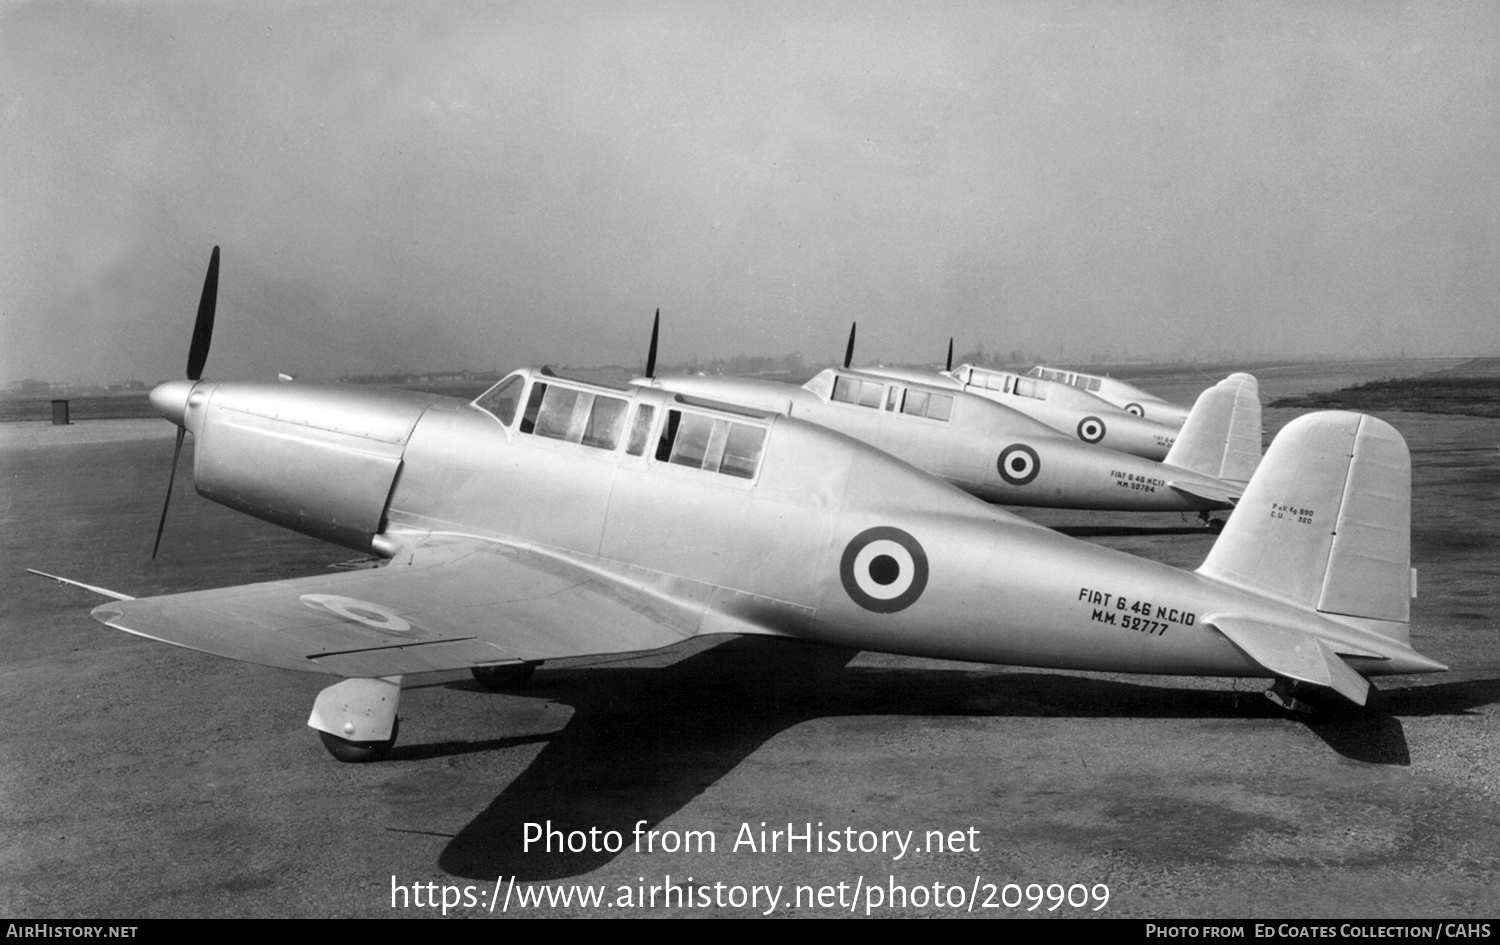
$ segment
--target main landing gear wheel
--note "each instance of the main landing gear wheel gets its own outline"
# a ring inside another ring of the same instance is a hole
[[[362,763],[382,760],[389,756],[399,733],[399,717],[393,721],[391,735],[388,740],[360,742],[348,740],[321,730],[317,733],[327,751],[339,761],[349,763]]]
[[[501,692],[522,688],[527,685],[540,661],[528,661],[528,662],[472,667],[471,672],[475,680],[484,688],[490,691]]]
[[[1219,534],[1225,526],[1225,520],[1221,519],[1211,518],[1207,510],[1199,513],[1200,520],[1205,526],[1211,534]]]

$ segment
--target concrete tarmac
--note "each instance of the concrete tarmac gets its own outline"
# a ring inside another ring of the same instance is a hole
[[[1492,918],[1500,913],[1500,581],[1500,422],[1394,413],[1414,457],[1413,561],[1422,576],[1411,628],[1417,650],[1451,665],[1448,674],[1378,679],[1370,705],[1293,719],[1262,697],[1265,681],[1071,673],[911,659],[749,638],[704,639],[642,656],[549,662],[521,694],[490,694],[461,672],[407,680],[395,755],[385,763],[345,766],[328,757],[304,721],[325,679],[223,660],[110,631],[87,615],[104,598],[23,573],[28,566],[138,596],[313,574],[352,555],[217,507],[191,492],[189,437],[159,558],[148,558],[174,444],[166,422],[103,421],[66,428],[0,424],[0,562],[0,914],[20,918],[118,919],[175,916],[951,915],[1182,918]],[[1214,540],[1191,516],[1023,511],[1082,539],[1194,568]],[[1268,436],[1296,413],[1266,411]]]

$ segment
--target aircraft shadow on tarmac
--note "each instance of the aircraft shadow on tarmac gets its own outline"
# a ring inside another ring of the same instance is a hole
[[[395,748],[392,759],[416,759],[547,742],[537,758],[446,846],[438,866],[451,875],[479,879],[513,875],[520,882],[548,881],[586,874],[612,861],[618,852],[524,852],[523,824],[546,820],[557,831],[619,831],[628,851],[638,821],[651,830],[720,780],[774,736],[811,719],[852,715],[1103,718],[1276,718],[1285,714],[1254,691],[1192,690],[1060,674],[926,668],[846,667],[858,652],[754,637],[735,638],[661,668],[624,667],[542,670],[525,694],[571,704],[574,713],[563,729],[550,735]],[[1364,709],[1336,710],[1308,721],[1307,726],[1339,754],[1363,762],[1392,765],[1410,764],[1402,723],[1393,714],[1457,714],[1500,699],[1500,679],[1383,691]]]

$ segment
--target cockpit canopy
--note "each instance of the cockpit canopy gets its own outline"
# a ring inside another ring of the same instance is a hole
[[[952,416],[954,398],[951,394],[937,392],[889,378],[865,376],[830,369],[809,381],[805,388],[833,403],[842,403],[948,422]]]
[[[769,418],[747,415],[730,415],[707,404],[655,389],[563,375],[547,368],[511,374],[472,402],[473,406],[488,413],[508,429],[518,433],[608,451],[618,450],[622,444],[627,456],[651,455],[658,462],[691,467],[743,479],[754,479],[758,472],[769,427]]]
[[[954,377],[968,388],[991,391],[1042,400],[1047,400],[1047,384],[1045,380],[1017,375],[1011,372],[999,371],[966,364],[953,370],[949,376]]]
[[[1059,370],[1037,365],[1027,372],[1028,376],[1036,377],[1046,380],[1060,382],[1095,394],[1101,389],[1102,379],[1097,376]]]

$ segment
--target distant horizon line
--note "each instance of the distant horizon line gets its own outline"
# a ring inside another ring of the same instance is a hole
[[[1201,358],[1076,360],[998,357],[981,351],[954,355],[954,364],[979,363],[994,367],[1006,367],[1042,365],[1089,373],[1107,372],[1109,368],[1181,368],[1185,369],[1343,363],[1347,364],[1412,361],[1466,361],[1500,356],[1500,354],[1458,354],[1362,356],[1334,355],[1277,355],[1261,353],[1237,358],[1214,356]],[[363,384],[391,381],[405,382],[450,379],[471,381],[488,378],[497,380],[528,364],[509,368],[371,371],[328,376],[292,375],[293,379]],[[0,388],[0,395],[11,397],[75,391],[135,393],[179,377],[167,377],[148,382],[132,378],[103,381],[53,381],[41,378],[29,377],[5,382]],[[785,362],[799,355],[740,355],[728,357],[694,358],[668,364],[657,364],[658,374],[721,368],[733,362]],[[645,362],[635,367],[618,363],[582,366],[555,361],[536,362],[572,371],[641,373]],[[882,366],[920,369],[939,363],[933,360],[910,362],[856,359],[852,368]],[[798,369],[815,372],[842,365],[838,359],[799,363]],[[786,373],[768,365],[753,373]]]

